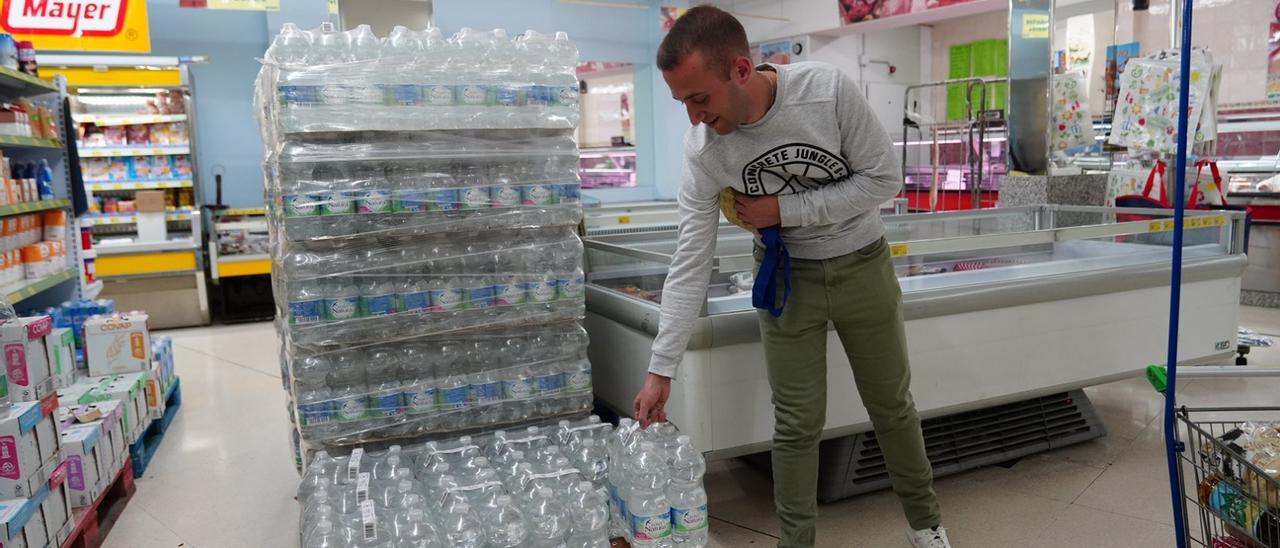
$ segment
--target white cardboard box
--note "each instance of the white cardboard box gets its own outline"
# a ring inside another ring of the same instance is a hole
[[[97,445],[100,460],[101,469],[105,471],[105,483],[111,482],[126,460],[128,453],[123,424],[123,403],[113,400],[92,403],[67,406],[59,409],[59,422],[62,428],[68,429],[80,426],[95,425],[101,428],[101,438]],[[96,412],[98,418],[87,422],[79,422],[77,416]]]
[[[147,406],[145,388],[148,373],[140,372],[129,374],[82,378],[70,388],[62,391],[64,403],[70,404],[75,403],[84,404],[115,400],[120,402],[122,410],[124,441],[128,444],[133,444],[150,423]]]
[[[69,534],[71,528],[68,526],[72,520],[71,508],[65,466],[58,466],[49,482],[49,494],[41,505],[50,546],[61,546]]]
[[[30,520],[32,514],[38,506],[29,504],[27,499],[0,500],[0,546],[7,548],[27,548],[22,530]]]
[[[69,328],[55,328],[45,339],[45,345],[54,379],[54,389],[60,389],[72,385],[75,380],[76,367],[74,347],[74,332]]]
[[[29,497],[46,484],[53,471],[61,462],[56,421],[53,415],[57,400],[52,396],[41,401],[14,403],[7,412],[0,413],[0,496],[16,498]]]
[[[91,376],[98,376],[147,371],[150,365],[151,345],[147,314],[143,312],[130,312],[106,316],[94,316],[87,319],[84,326],[85,332],[86,358]]]
[[[92,505],[101,492],[110,462],[110,441],[102,438],[104,424],[100,422],[80,424],[62,429],[61,442],[66,468],[66,483],[72,507],[80,507]]]
[[[39,400],[53,391],[53,376],[45,344],[45,337],[54,331],[51,318],[47,316],[35,316],[11,319],[0,323],[0,343],[3,347],[8,386],[9,400],[14,402]]]

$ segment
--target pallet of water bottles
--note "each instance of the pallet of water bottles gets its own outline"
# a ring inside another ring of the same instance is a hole
[[[342,33],[327,24],[305,31],[286,23],[266,54],[257,84],[257,103],[268,115],[262,125],[277,133],[367,130],[429,130],[467,128],[575,128],[579,120],[579,85],[576,73],[578,50],[563,32],[548,36],[531,30],[512,39],[504,30],[482,31],[465,28],[446,40],[438,28],[417,32],[398,26],[384,40],[374,35],[367,24]]]
[[[323,451],[313,453],[296,496],[301,506],[300,530],[303,548],[338,546],[466,546],[488,548],[523,546],[608,547],[612,538],[623,537],[635,547],[705,546],[707,542],[707,508],[702,479],[706,467],[700,453],[668,424],[642,430],[631,420],[623,420],[617,429],[593,416],[586,420],[479,435],[369,452],[359,448],[339,457]]]
[[[305,442],[322,445],[348,445],[401,438],[413,438],[478,428],[492,428],[587,412],[592,406],[592,367],[587,357],[587,333],[577,322],[569,321],[528,329],[509,329],[417,338],[356,348],[345,348],[287,357],[297,422]]]

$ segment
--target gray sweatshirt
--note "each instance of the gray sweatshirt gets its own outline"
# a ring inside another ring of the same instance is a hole
[[[783,228],[781,234],[791,257],[801,259],[827,259],[845,255],[875,242],[885,234],[878,207],[898,193],[902,185],[901,168],[890,139],[853,80],[826,63],[806,62],[770,67],[778,73],[775,103],[761,119],[722,137],[703,124],[692,127],[685,136],[685,159],[678,201],[680,219],[676,251],[664,285],[658,336],[653,343],[649,372],[674,378],[708,289],[720,215],[718,194],[725,186],[750,195],[777,195]]]

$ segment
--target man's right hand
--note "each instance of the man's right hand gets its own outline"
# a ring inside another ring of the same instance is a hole
[[[634,416],[640,423],[642,428],[647,428],[650,424],[666,422],[665,406],[670,395],[671,378],[649,372],[643,387],[636,397],[634,404]]]

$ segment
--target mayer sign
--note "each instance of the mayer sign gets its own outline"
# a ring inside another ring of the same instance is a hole
[[[18,40],[30,40],[40,52],[57,51],[150,52],[149,31],[145,0],[0,0],[0,27]]]

